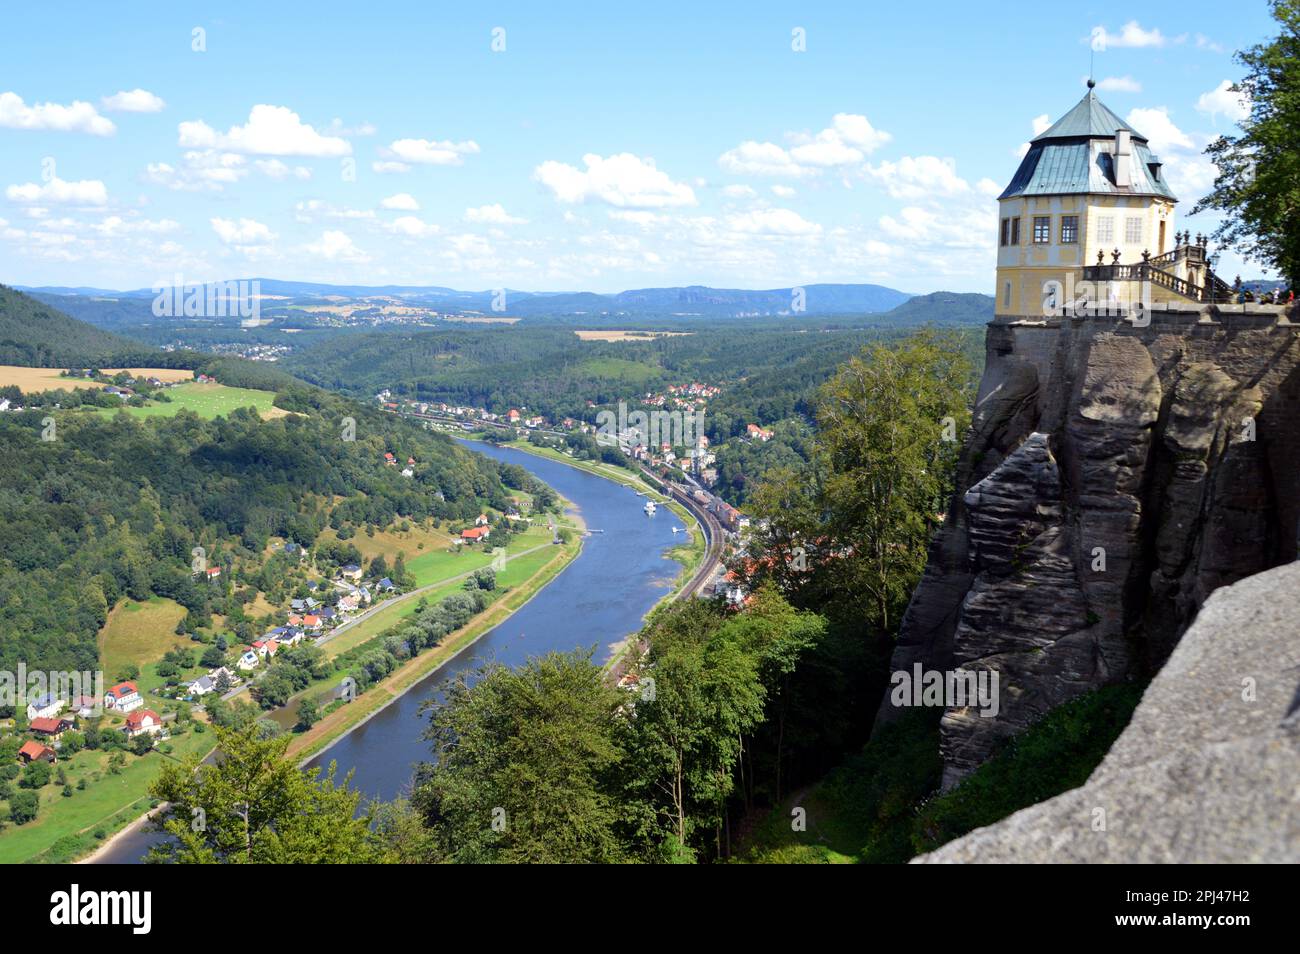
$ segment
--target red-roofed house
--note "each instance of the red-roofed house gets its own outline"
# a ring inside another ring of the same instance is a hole
[[[521,418],[521,413],[516,409],[510,409],[506,416],[511,423],[518,423]]]
[[[320,616],[316,615],[307,615],[303,617],[302,624],[305,628],[312,629],[318,629],[321,627],[322,623]]]
[[[48,737],[55,740],[59,739],[63,732],[72,727],[73,723],[69,719],[57,718],[39,717],[29,721],[29,727],[32,732]]]
[[[207,579],[214,580],[220,577],[222,571],[220,567],[209,567],[206,572]]]
[[[104,702],[105,708],[124,713],[130,712],[143,705],[143,700],[139,693],[135,683],[127,681],[118,684],[109,689],[105,694]]]
[[[25,763],[41,760],[52,763],[58,759],[55,750],[39,742],[33,741],[28,741],[18,750],[18,758]]]
[[[476,526],[485,526],[489,524],[489,519],[486,514],[481,514],[475,519]]]
[[[390,452],[386,452],[384,455],[385,464],[391,466],[397,463],[396,457]]]
[[[160,733],[163,729],[161,717],[151,709],[142,709],[131,713],[126,719],[126,730],[128,735],[133,737],[145,734],[155,735]]]
[[[485,526],[478,526],[462,531],[461,536],[463,541],[472,542],[488,539],[490,532],[490,528]]]

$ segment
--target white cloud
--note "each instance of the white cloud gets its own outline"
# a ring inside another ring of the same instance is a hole
[[[398,193],[382,199],[380,204],[382,208],[391,210],[414,211],[419,210],[420,206],[417,200],[410,193]]]
[[[1240,122],[1250,115],[1249,99],[1246,94],[1232,91],[1233,82],[1224,79],[1215,89],[1201,95],[1197,100],[1196,109],[1214,118],[1221,114],[1231,121]]]
[[[796,194],[796,190],[792,187],[779,184],[771,185],[771,190],[774,195],[783,198],[788,198],[792,197]]]
[[[396,161],[377,161],[372,162],[372,170],[379,174],[392,174],[409,172],[412,167],[408,164]]]
[[[809,236],[818,234],[823,230],[820,225],[805,219],[797,213],[787,209],[774,208],[772,209],[759,209],[731,215],[726,218],[726,225],[735,232],[759,235],[799,236]]]
[[[657,169],[653,159],[622,153],[605,158],[595,154],[583,155],[584,171],[564,163],[548,160],[535,169],[534,178],[550,189],[559,201],[572,204],[594,199],[620,208],[657,208],[694,205],[698,202],[690,185],[674,181],[665,173]]]
[[[22,98],[13,92],[2,92],[0,96],[0,127],[30,130],[44,130],[82,132],[100,136],[112,135],[116,128],[112,121],[100,115],[92,104],[77,100],[66,106],[54,103],[38,103],[28,107]]]
[[[242,155],[209,149],[186,151],[178,168],[164,162],[148,164],[145,171],[145,180],[178,191],[197,191],[202,190],[217,191],[244,178],[248,173],[247,161]]]
[[[470,222],[498,225],[505,225],[526,224],[527,220],[522,218],[509,215],[501,204],[493,204],[472,208],[467,208],[465,212],[465,219]]]
[[[1197,33],[1195,36],[1195,44],[1197,48],[1217,53],[1225,52],[1223,45],[1215,41],[1203,34]]]
[[[997,197],[1003,191],[1001,186],[995,181],[986,177],[980,179],[976,184],[976,188],[981,194],[992,197]]]
[[[286,107],[263,104],[252,106],[247,124],[233,126],[223,135],[201,120],[183,122],[178,125],[179,146],[202,149],[220,149],[239,153],[280,156],[336,157],[350,155],[353,149],[346,139],[323,135],[308,124],[302,122],[299,115]]]
[[[107,192],[104,182],[97,180],[64,181],[56,176],[43,184],[31,183],[9,186],[6,191],[6,197],[13,201],[28,203],[52,203],[86,205],[104,205],[107,201]]]
[[[731,198],[755,198],[758,194],[752,187],[742,184],[732,184],[724,187],[722,191],[725,196]]]
[[[232,219],[210,218],[210,224],[222,242],[228,245],[241,246],[267,244],[275,238],[268,226],[253,219],[241,218],[236,222]]]
[[[279,159],[271,159],[269,160],[255,160],[254,165],[258,170],[270,178],[276,180],[283,180],[292,177],[305,181],[312,177],[312,170],[304,166],[298,166],[290,167]]]
[[[857,165],[864,161],[865,157],[893,138],[888,132],[875,129],[864,115],[841,113],[835,115],[830,126],[813,135],[802,133],[786,134],[791,144],[790,149],[771,142],[745,141],[720,156],[718,162],[721,168],[734,174],[798,177],[818,174],[825,169]]]
[[[1161,106],[1152,108],[1136,108],[1130,111],[1126,119],[1129,125],[1148,138],[1151,149],[1158,154],[1172,148],[1180,148],[1191,149],[1195,148],[1193,141],[1173,123],[1169,116],[1167,107]]]
[[[322,232],[319,240],[306,246],[306,251],[313,255],[332,261],[341,261],[361,263],[369,261],[369,256],[355,246],[351,238],[342,230],[327,230]]]
[[[866,170],[868,177],[883,185],[891,197],[902,199],[915,199],[939,196],[949,197],[969,192],[970,185],[956,174],[954,159],[931,156],[902,157],[898,162],[885,161],[874,167],[868,166]]]
[[[392,232],[409,237],[420,238],[427,237],[437,233],[441,230],[437,224],[427,223],[414,216],[401,216],[386,224],[385,228]]]
[[[785,148],[770,142],[760,142],[749,140],[722,154],[717,161],[723,170],[734,174],[779,176],[791,178],[815,174],[816,170],[800,166]]]
[[[477,143],[471,140],[460,142],[413,139],[402,139],[393,141],[386,150],[381,150],[381,155],[390,160],[394,159],[407,164],[446,165],[462,165],[466,155],[478,154],[480,149]]]
[[[1097,81],[1097,89],[1106,92],[1140,93],[1142,89],[1141,83],[1127,75],[1122,76],[1109,76]]]
[[[1052,124],[1049,114],[1041,114],[1031,120],[1032,136],[1036,137],[1047,130]],[[1019,146],[1016,152],[1017,156],[1023,158],[1030,148],[1030,142],[1026,141]]]
[[[1091,44],[1093,49],[1099,52],[1112,48],[1161,48],[1169,42],[1157,27],[1146,31],[1135,19],[1125,24],[1118,33],[1111,33],[1102,25],[1094,26],[1091,32]]]
[[[103,107],[109,111],[144,113],[153,113],[161,111],[165,106],[164,99],[150,92],[140,88],[129,91],[121,91],[111,96],[105,97],[101,100]]]

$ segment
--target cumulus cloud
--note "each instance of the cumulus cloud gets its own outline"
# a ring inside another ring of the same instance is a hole
[[[1157,154],[1173,148],[1195,149],[1192,139],[1174,124],[1169,115],[1167,107],[1161,106],[1152,108],[1136,108],[1130,111],[1126,119],[1128,124],[1148,138],[1150,146]]]
[[[56,176],[43,183],[29,183],[9,186],[6,190],[6,197],[13,201],[26,203],[90,205],[104,205],[107,201],[107,192],[104,182],[97,180],[64,181]]]
[[[105,97],[101,100],[103,107],[109,111],[141,113],[153,113],[161,111],[165,106],[165,101],[160,97],[144,89],[138,88],[130,91],[121,91],[111,96]]]
[[[445,140],[408,139],[394,140],[381,154],[385,159],[408,165],[413,164],[436,165],[462,165],[466,155],[478,154],[480,149],[477,143],[471,140],[456,142]],[[393,169],[388,171],[408,171],[405,169]]]
[[[178,191],[217,191],[246,177],[249,171],[246,158],[238,154],[208,149],[186,151],[179,166],[164,162],[147,164],[144,176],[146,181]]]
[[[372,163],[372,170],[377,173],[382,174],[391,174],[402,173],[410,171],[411,166],[405,163],[391,160],[377,160]]]
[[[1122,76],[1109,76],[1097,81],[1097,89],[1107,92],[1140,93],[1142,89],[1141,83],[1128,75]]]
[[[427,237],[437,233],[441,230],[437,224],[425,222],[414,216],[401,216],[386,224],[385,228],[396,234],[416,238]]]
[[[779,184],[771,185],[771,190],[774,195],[783,198],[788,198],[796,195],[796,190],[792,187]]]
[[[874,167],[868,166],[866,170],[867,177],[883,186],[891,197],[901,199],[914,199],[938,196],[950,197],[970,192],[970,184],[956,174],[954,159],[931,156],[905,157],[896,162],[886,161]]]
[[[558,201],[574,204],[593,199],[621,208],[657,208],[695,205],[697,201],[693,189],[685,183],[676,182],[656,167],[653,159],[622,153],[605,158],[595,154],[583,155],[584,170],[568,164],[549,160],[535,168],[534,179],[550,189]]]
[[[210,219],[210,224],[220,240],[227,245],[240,246],[259,245],[271,242],[275,237],[268,226],[253,219],[241,218],[237,221],[215,217]]]
[[[277,159],[255,160],[253,166],[270,178],[276,180],[283,180],[291,177],[301,180],[308,180],[313,176],[310,168],[301,165],[292,167]]]
[[[805,219],[797,213],[789,209],[774,208],[753,210],[728,216],[725,221],[727,226],[734,231],[747,234],[787,236],[809,236],[818,234],[823,230],[820,225]]]
[[[324,230],[317,241],[306,246],[306,251],[315,256],[331,261],[338,261],[362,263],[369,260],[369,256],[355,246],[351,238],[342,230]]]
[[[492,204],[473,208],[467,208],[465,212],[465,219],[470,222],[498,225],[526,224],[527,220],[522,218],[509,215],[501,204]]]
[[[833,117],[831,125],[815,134],[788,133],[786,137],[791,145],[787,148],[772,142],[746,141],[721,155],[717,161],[723,170],[734,174],[797,177],[816,175],[827,169],[857,165],[864,161],[865,157],[893,138],[888,132],[874,128],[864,115],[841,113]]]
[[[92,104],[82,101],[75,101],[68,105],[52,103],[37,103],[30,106],[26,105],[23,98],[12,92],[2,92],[0,96],[0,127],[28,130],[36,130],[82,132],[100,136],[112,135],[116,128],[112,121],[100,115]]]
[[[1094,26],[1091,32],[1091,44],[1093,49],[1099,52],[1112,48],[1158,48],[1166,46],[1169,41],[1158,28],[1148,30],[1141,27],[1138,21],[1132,20],[1123,25],[1118,33],[1110,33],[1104,25]]]
[[[752,187],[744,184],[733,184],[725,186],[722,190],[725,197],[732,198],[755,198],[758,194]]]
[[[1233,82],[1224,79],[1220,84],[1210,91],[1200,95],[1196,104],[1196,109],[1214,118],[1221,114],[1233,122],[1240,122],[1250,115],[1249,99],[1245,93],[1232,91]]]
[[[410,193],[398,193],[382,199],[380,204],[382,208],[390,210],[415,211],[419,210],[420,206],[417,200]]]
[[[348,141],[339,137],[323,135],[308,124],[303,123],[299,115],[286,107],[263,104],[252,106],[247,124],[232,126],[226,133],[220,133],[201,120],[183,122],[178,125],[179,146],[200,149],[217,149],[247,154],[282,156],[335,157],[350,155],[353,149]]]

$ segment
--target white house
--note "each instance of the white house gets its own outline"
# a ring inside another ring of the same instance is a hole
[[[47,693],[29,702],[26,708],[27,717],[29,722],[35,718],[52,718],[58,715],[63,709],[65,704],[63,700],[59,699],[52,693]]]
[[[128,736],[133,737],[141,735],[157,735],[163,731],[163,726],[161,718],[157,713],[149,709],[144,709],[130,713],[126,721],[126,729]]]
[[[105,708],[127,714],[143,705],[143,700],[134,682],[127,681],[115,685],[106,692],[104,700]]]
[[[259,657],[257,653],[250,649],[242,654],[237,663],[237,668],[244,671],[249,671],[257,668],[259,664]]]

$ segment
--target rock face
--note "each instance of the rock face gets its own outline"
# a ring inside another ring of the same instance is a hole
[[[947,522],[932,544],[927,568],[902,623],[893,669],[997,670],[1001,710],[992,719],[966,708],[948,708],[941,726],[947,788],[988,758],[1001,740],[1035,721],[1048,710],[1094,687],[1159,670],[1203,602],[1216,588],[1296,558],[1300,498],[1300,327],[1275,310],[1207,307],[1189,311],[1157,310],[1146,328],[1113,319],[1081,318],[989,325],[986,367]],[[886,697],[878,721],[887,722],[897,714]]]
[[[1215,591],[1145,693],[1128,726],[1086,784],[949,843],[915,862],[1299,863],[1300,859],[1300,674],[1300,563],[1292,563]]]

